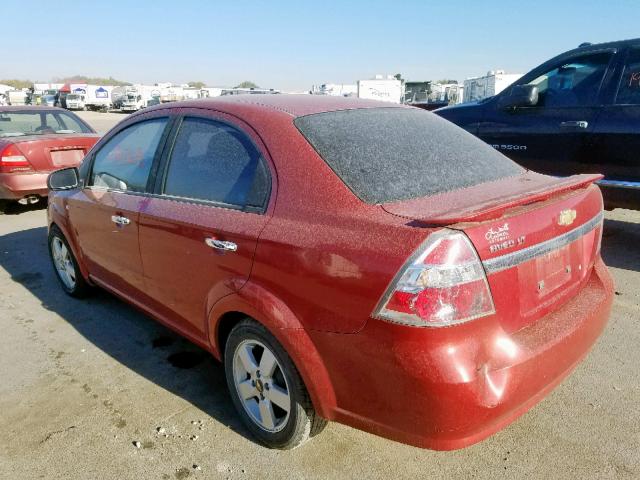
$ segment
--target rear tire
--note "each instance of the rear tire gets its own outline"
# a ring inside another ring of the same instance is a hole
[[[88,296],[91,291],[91,287],[84,278],[80,270],[76,259],[66,239],[59,228],[53,224],[50,229],[48,239],[48,244],[50,256],[56,276],[65,292],[69,295],[76,298],[82,298]]]
[[[4,215],[8,210],[9,209],[10,201],[4,199],[0,199],[0,215]]]
[[[225,371],[228,387],[235,407],[245,425],[259,442],[270,448],[287,450],[295,448],[322,431],[328,422],[316,413],[302,379],[293,362],[282,346],[268,330],[250,318],[242,321],[233,328],[227,340],[224,355]]]

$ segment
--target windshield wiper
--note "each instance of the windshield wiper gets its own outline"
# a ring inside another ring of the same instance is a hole
[[[76,133],[78,133],[74,130],[68,129],[64,129],[60,130],[56,130],[55,133],[67,134]]]

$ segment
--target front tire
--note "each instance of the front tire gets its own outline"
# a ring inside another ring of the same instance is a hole
[[[302,379],[291,359],[284,349],[269,331],[257,322],[248,319],[241,322],[233,328],[226,343],[224,357],[226,379],[233,402],[244,424],[259,441],[267,447],[286,450],[295,448],[322,431],[328,422],[316,413]]]
[[[50,257],[52,261],[54,270],[59,281],[65,293],[73,297],[80,298],[87,296],[90,292],[91,288],[84,278],[80,270],[76,259],[66,239],[58,227],[54,225],[50,228],[48,242]]]

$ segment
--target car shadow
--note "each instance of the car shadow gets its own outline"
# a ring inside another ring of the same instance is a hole
[[[610,219],[605,219],[602,243],[602,256],[606,265],[617,268],[635,271],[640,271],[640,224],[636,223]]]
[[[21,204],[17,202],[12,202],[5,206],[3,211],[4,215],[19,215],[31,211],[43,210],[47,208],[47,199],[43,199],[33,204]]]
[[[85,338],[118,362],[164,389],[186,400],[202,411],[246,438],[253,441],[239,419],[228,394],[223,367],[207,352],[105,291],[98,289],[89,298],[80,300],[69,297],[61,289],[49,259],[46,227],[39,227],[0,236],[0,266],[8,272],[14,281],[22,285],[38,298],[44,308],[56,313]]]

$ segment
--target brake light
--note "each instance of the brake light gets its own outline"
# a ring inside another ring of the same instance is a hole
[[[472,244],[464,233],[448,229],[443,229],[431,235],[427,239],[396,275],[376,308],[374,317],[391,322],[420,327],[442,327],[458,324],[495,313],[494,304],[483,266]]]
[[[0,172],[5,173],[19,172],[32,170],[31,165],[23,154],[16,145],[10,144],[4,149],[0,155]]]

